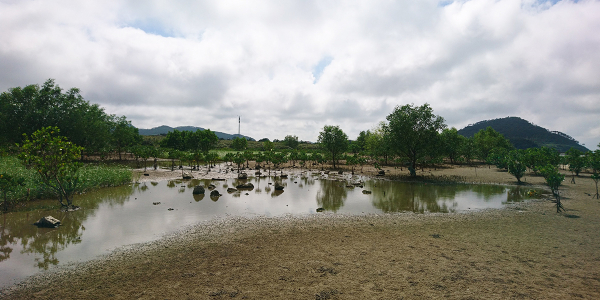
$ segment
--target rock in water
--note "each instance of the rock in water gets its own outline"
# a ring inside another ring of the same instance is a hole
[[[243,172],[238,175],[238,179],[247,179],[248,177],[248,175],[244,172]]]
[[[241,184],[236,186],[237,189],[253,189],[254,187],[254,185],[253,184],[248,182],[248,183]]]
[[[50,228],[54,228],[58,227],[61,223],[59,220],[51,216],[45,216],[47,217],[43,217],[37,222],[33,224],[39,227]]]
[[[219,197],[221,196],[219,192],[215,190],[213,190],[212,192],[211,190],[210,196],[213,197]]]
[[[194,178],[190,173],[186,172],[182,175],[183,179],[190,179]]]
[[[277,182],[275,184],[275,190],[283,190],[284,188],[284,186]]]
[[[201,194],[205,194],[205,190],[204,187],[200,186],[195,186],[193,190],[193,194],[197,194],[195,195]]]

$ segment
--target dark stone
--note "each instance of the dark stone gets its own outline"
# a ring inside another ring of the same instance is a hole
[[[367,190],[363,190],[362,193],[365,194],[371,194],[372,192]]]
[[[195,186],[193,190],[193,194],[205,194],[205,190],[204,187],[200,186]]]
[[[379,176],[384,176],[385,175],[385,171],[384,170],[380,170],[378,173]]]
[[[237,191],[237,189],[233,188],[228,188],[227,191],[229,193],[233,193]]]
[[[151,176],[147,173],[142,174],[145,176]]]
[[[284,186],[277,182],[276,182],[274,186],[275,190],[283,190],[284,188]]]
[[[249,183],[240,184],[235,187],[238,189],[254,189],[254,185],[253,184],[248,182]]]
[[[212,178],[213,181],[224,181],[227,179],[221,178]]]
[[[324,208],[320,207],[321,208],[317,208],[316,211],[319,212],[323,212],[324,210]]]
[[[241,172],[243,173],[238,174],[238,179],[247,179],[248,177],[248,176],[245,172]]]
[[[208,188],[209,190],[213,190],[217,187],[215,185],[211,184],[209,184]]]
[[[194,177],[189,173],[186,172],[182,175],[183,179],[193,179]]]
[[[343,174],[343,171],[339,170],[341,171],[338,171],[338,174],[341,175]]]
[[[60,220],[57,219],[51,216],[45,216],[47,217],[42,217],[40,220],[33,224],[39,227],[48,228],[56,228],[61,224]]]
[[[218,191],[214,190],[212,192],[211,190],[210,197],[220,197],[221,195]]]

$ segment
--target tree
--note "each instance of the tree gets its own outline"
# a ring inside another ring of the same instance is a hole
[[[367,143],[367,139],[370,134],[370,131],[368,130],[366,131],[361,131],[358,136],[355,142],[358,147],[359,151],[357,152],[360,152],[366,150]]]
[[[551,165],[547,165],[540,170],[547,184],[551,189],[552,192],[555,197],[556,201],[557,213],[564,209],[564,208],[561,202],[559,191],[559,187],[564,180],[564,175],[559,172],[557,167]]]
[[[34,132],[31,136],[30,140],[26,135],[20,149],[19,159],[29,168],[36,170],[44,184],[51,188],[59,198],[59,203],[64,207],[73,208],[72,200],[72,196],[79,184],[79,178],[77,172],[81,165],[77,160],[83,148],[76,145],[70,142],[64,137],[58,135],[60,130],[56,127],[46,127]]]
[[[388,123],[385,129],[385,133],[389,138],[389,142],[392,148],[396,151],[398,155],[407,157],[411,164],[410,172],[412,177],[416,176],[416,169],[417,161],[423,158],[431,152],[436,144],[440,131],[446,127],[443,117],[434,115],[432,108],[427,104],[418,107],[411,105],[405,105],[401,107],[396,107],[393,113],[387,116]]]
[[[204,153],[205,155],[209,153],[210,150],[214,149],[217,144],[219,140],[217,136],[214,132],[209,129],[204,129],[206,130],[197,130],[195,134],[198,136],[199,143],[198,145],[198,149]]]
[[[295,149],[298,147],[299,143],[298,138],[297,136],[288,135],[284,138],[283,143],[283,144],[291,148],[291,149]]]
[[[386,165],[389,157],[394,154],[393,153],[389,137],[385,132],[386,125],[385,122],[381,122],[381,123],[370,131],[367,131],[366,138],[366,146],[365,146],[369,156],[376,160],[381,156],[384,160]]]
[[[61,134],[73,143],[82,146],[89,152],[103,151],[110,148],[111,144],[114,115],[108,115],[98,104],[91,104],[80,95],[79,89],[73,88],[65,91],[55,84],[54,79],[49,79],[41,86],[36,84],[23,87],[16,87],[0,94],[0,139],[0,144],[11,144],[23,142],[23,134],[29,136],[34,132],[44,127],[53,126],[60,128]]]
[[[578,176],[581,171],[585,166],[585,160],[583,156],[583,153],[579,150],[574,148],[570,148],[565,154],[566,154],[567,162],[569,165],[569,170],[577,176]]]
[[[114,119],[114,127],[112,131],[112,142],[117,151],[119,155],[119,160],[122,160],[121,153],[124,148],[132,146],[137,143],[141,142],[141,137],[139,133],[138,129],[131,125],[131,122],[127,120],[125,116]]]
[[[490,152],[495,148],[503,148],[509,150],[511,150],[513,147],[509,140],[507,139],[501,134],[492,128],[493,127],[488,126],[485,130],[483,129],[476,133],[473,137],[477,151],[478,157],[483,160],[486,160]]]
[[[7,211],[9,204],[7,196],[8,192],[13,192],[16,187],[25,185],[25,179],[21,177],[17,176],[12,176],[5,173],[0,173],[0,191],[3,196],[3,201],[4,210]]]
[[[441,143],[441,150],[442,154],[449,158],[452,165],[460,155],[460,151],[462,144],[466,138],[458,133],[456,128],[453,127],[449,129],[447,128],[443,129],[440,135]]]
[[[268,139],[264,141],[263,142],[263,150],[268,152],[269,151],[273,150],[274,146],[274,143],[268,140]]]
[[[344,153],[347,148],[348,144],[348,138],[346,134],[337,126],[332,126],[326,125],[320,133],[318,140],[322,147],[331,154],[333,162],[333,168],[336,169],[336,160],[339,155]]]
[[[247,140],[244,138],[236,137],[233,139],[232,146],[232,147],[234,150],[241,151],[247,148]]]
[[[513,150],[508,153],[507,161],[506,159],[508,171],[511,174],[516,178],[519,184],[521,183],[521,179],[525,173],[526,169],[526,164],[525,166],[524,160],[525,156],[522,150]]]

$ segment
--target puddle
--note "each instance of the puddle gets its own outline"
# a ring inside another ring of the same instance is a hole
[[[273,177],[251,178],[247,180],[230,179],[223,181],[201,180],[175,180],[134,184],[120,187],[104,189],[75,197],[74,203],[83,209],[74,212],[38,211],[11,213],[0,216],[0,288],[22,280],[26,277],[59,264],[88,260],[125,245],[156,240],[166,233],[172,232],[186,226],[224,216],[264,216],[303,215],[320,213],[365,214],[379,214],[397,212],[443,212],[448,213],[489,208],[499,208],[507,203],[521,201],[526,198],[527,189],[494,185],[428,184],[404,183],[364,178],[359,176],[332,176],[328,179],[320,175],[300,174],[283,178]],[[46,215],[51,215],[62,221],[62,225],[56,229],[45,229],[34,227],[33,223]],[[226,190],[248,182],[252,183],[254,188],[231,192]],[[206,195],[193,195],[192,190],[197,184],[206,187]],[[208,187],[212,183],[221,196],[212,198]],[[284,187],[283,191],[275,189],[276,183]]]

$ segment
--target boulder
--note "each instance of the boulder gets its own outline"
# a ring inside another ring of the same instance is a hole
[[[194,178],[190,173],[186,172],[185,173],[184,172],[182,176],[183,178],[184,179],[192,179]]]
[[[363,190],[362,193],[365,194],[371,194],[372,192],[367,190]]]
[[[205,194],[205,190],[204,187],[200,186],[195,186],[193,190],[193,194]]]
[[[237,189],[233,188],[228,188],[227,191],[229,193],[233,193],[237,191]]]
[[[209,190],[213,190],[217,187],[215,185],[211,184],[209,184],[208,188]]]
[[[238,175],[238,179],[247,179],[248,177],[247,173],[243,172],[239,174]]]
[[[51,216],[45,216],[47,217],[42,217],[40,220],[33,224],[39,227],[48,228],[54,228],[58,227],[61,223],[59,220]]]
[[[275,190],[283,190],[284,188],[285,187],[278,182],[276,182],[274,186]]]
[[[385,175],[385,171],[384,170],[380,170],[377,175],[378,176],[384,176]]]
[[[321,208],[317,208],[316,211],[317,212],[323,212],[324,210],[324,208],[320,207]]]
[[[238,189],[254,189],[254,185],[252,183],[248,182],[249,183],[240,184],[235,187]]]
[[[221,195],[218,191],[214,190],[212,192],[211,190],[210,197],[220,197]]]

